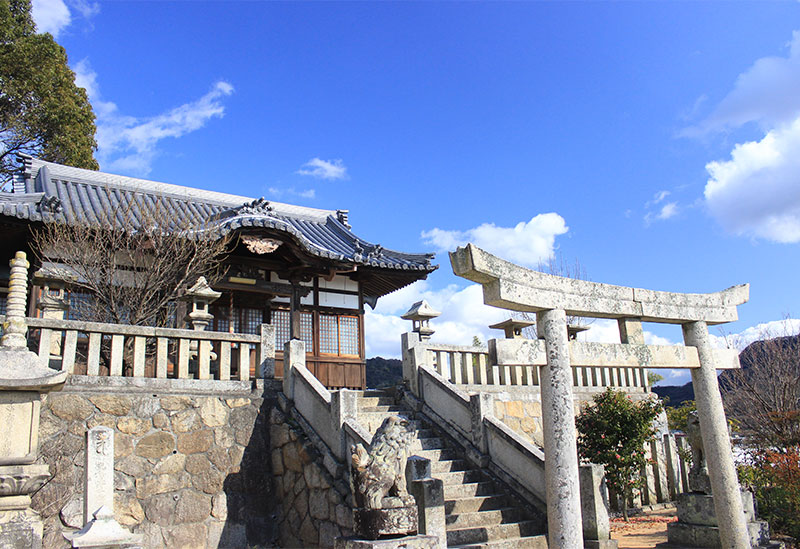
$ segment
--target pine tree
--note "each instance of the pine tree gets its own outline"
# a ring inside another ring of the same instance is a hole
[[[31,0],[0,0],[0,182],[6,183],[16,168],[16,158],[19,153],[29,154],[46,160],[89,169],[99,169],[92,153],[96,150],[94,114],[85,90],[75,85],[75,75],[68,66],[66,52],[49,33],[37,34],[31,14]]]

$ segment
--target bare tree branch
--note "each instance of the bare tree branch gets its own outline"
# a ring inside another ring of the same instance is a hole
[[[785,322],[779,333],[764,331],[759,340],[748,346],[741,354],[742,368],[738,370],[729,370],[720,376],[726,410],[729,416],[738,422],[740,429],[756,443],[773,448],[783,448],[800,444],[800,336],[792,330],[789,322]]]
[[[33,249],[43,267],[68,282],[73,289],[90,294],[94,298],[80,304],[77,314],[82,319],[113,323],[164,326],[169,323],[169,305],[202,275],[212,284],[224,274],[223,262],[231,245],[231,235],[222,236],[207,223],[177,219],[170,211],[166,202],[141,195],[112,197],[113,190],[108,189],[101,196],[104,212],[92,223],[71,223],[49,222],[33,230]]]

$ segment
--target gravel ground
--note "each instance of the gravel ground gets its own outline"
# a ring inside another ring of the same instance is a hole
[[[630,518],[627,523],[621,518],[611,518],[612,539],[618,540],[620,548],[635,549],[652,549],[658,544],[667,542],[667,523],[677,521],[676,511],[673,507],[650,512]]]

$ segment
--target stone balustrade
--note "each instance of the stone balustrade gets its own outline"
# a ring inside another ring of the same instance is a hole
[[[331,458],[326,465],[333,476],[342,472],[335,469],[344,463],[349,463],[349,449],[352,444],[360,443],[368,445],[371,438],[368,431],[357,420],[357,392],[345,389],[331,392],[305,367],[305,343],[300,340],[290,340],[284,346],[284,359],[283,394],[299,414],[298,419],[308,424],[307,433],[313,433],[324,446],[320,448],[323,454],[329,453]]]
[[[93,376],[104,374],[111,376],[248,381],[253,371],[261,377],[274,378],[274,326],[262,323],[259,335],[99,323],[45,318],[27,318],[29,341],[38,352],[40,358],[49,361],[50,367],[72,374],[77,373]],[[0,316],[0,323],[6,319]]]
[[[454,384],[466,386],[466,391],[506,390],[511,387],[538,387],[540,383],[537,362],[545,363],[544,342],[537,340],[497,340],[491,339],[488,347],[463,346],[439,343],[423,340],[418,343],[423,349],[422,354],[425,363],[429,365],[441,376]],[[648,392],[647,368],[637,366],[625,367],[578,366],[573,366],[573,386],[579,391],[605,390],[606,386],[629,392]],[[520,342],[533,347],[534,362],[523,365],[514,363],[507,350],[509,345],[519,346]],[[591,345],[584,342],[570,342],[573,347]]]

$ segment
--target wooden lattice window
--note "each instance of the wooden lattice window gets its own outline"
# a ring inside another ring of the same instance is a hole
[[[226,307],[219,307],[212,310],[214,316],[213,327],[214,331],[227,332],[231,331],[231,312],[233,319],[233,324],[232,333],[239,333],[254,334],[256,335],[260,333],[260,326],[263,322],[263,313],[262,309],[256,308],[248,308],[234,307],[232,311]]]
[[[276,333],[276,340],[277,350],[282,350],[285,343],[289,341],[290,337],[290,312],[286,310],[272,310],[272,323],[275,327]],[[305,342],[306,351],[310,353],[313,352],[313,315],[309,312],[300,312],[300,339]]]
[[[350,315],[336,315],[320,314],[320,354],[330,354],[342,356],[360,356],[360,349],[359,317]]]

